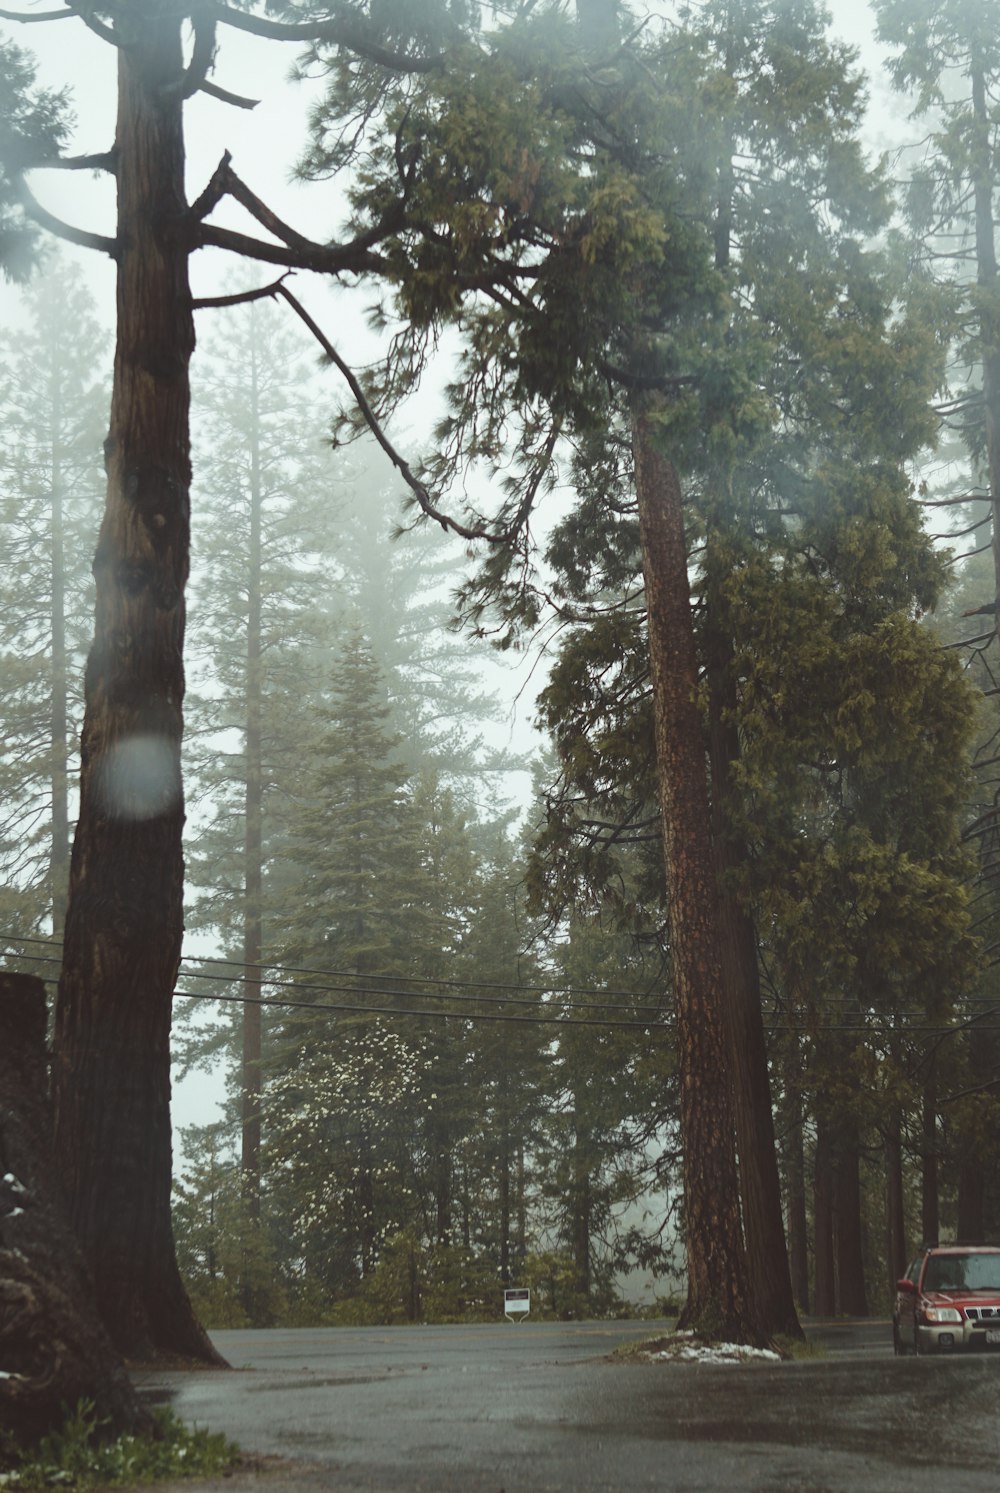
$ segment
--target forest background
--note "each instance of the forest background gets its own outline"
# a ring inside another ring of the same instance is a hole
[[[260,1105],[244,1059],[228,1117],[189,1135],[176,1215],[181,1255],[199,1306],[215,1322],[495,1313],[496,1280],[536,1282],[552,1311],[611,1308],[617,1272],[641,1262],[671,1269],[664,1229],[676,1150],[667,1009],[648,1005],[666,954],[662,907],[650,894],[650,834],[617,838],[614,870],[573,867],[586,895],[568,900],[532,853],[539,814],[528,804],[526,834],[515,834],[505,790],[483,791],[511,768],[480,740],[493,706],[467,644],[446,628],[454,554],[424,530],[390,544],[399,492],[372,448],[324,449],[329,373],[315,382],[307,350],[270,310],[241,308],[223,333],[202,333],[195,406],[213,477],[197,504],[202,567],[193,580],[187,767],[198,834],[189,841],[190,927],[209,933],[230,963],[191,977],[193,990],[249,972],[252,986],[303,1001],[264,1019],[269,1103],[263,1137],[252,1133]],[[27,937],[59,934],[58,888],[73,799],[53,786],[73,773],[51,746],[72,741],[80,718],[72,695],[87,637],[87,535],[99,505],[103,351],[97,298],[89,305],[75,270],[58,269],[23,301],[21,326],[5,346],[5,528],[15,537],[4,661],[18,685],[5,695],[5,770],[12,782],[6,927]],[[835,1033],[865,1019],[867,1005],[825,1025],[834,1048],[806,1079],[787,1068],[779,1089],[788,1205],[802,1208],[800,1260],[816,1262],[818,1206],[830,1207],[834,1236],[857,1250],[858,1270],[843,1255],[829,1282],[845,1307],[886,1291],[887,1193],[928,1165],[947,1154],[981,1176],[981,1220],[991,1205],[983,1174],[994,1122],[980,1082],[975,1105],[934,1106],[934,1144],[914,1128],[929,1044],[907,1049],[913,1032],[969,1020],[972,958],[961,917],[908,950],[910,982],[888,1026],[881,1010],[878,1039],[844,1044]],[[956,807],[967,716],[950,677],[939,677],[937,706],[909,704],[924,724],[940,710],[936,760],[898,816]],[[947,434],[943,451],[910,464],[930,503],[963,497],[973,531],[977,472]],[[854,1134],[834,1141],[846,1179],[840,1202],[805,1197],[808,1160],[822,1176],[823,1106],[835,1107],[847,1088]],[[559,688],[579,668],[559,617],[547,637],[557,668],[542,704],[564,771],[574,749]],[[191,1034],[191,1059],[207,1060],[246,1035],[230,1021]],[[936,820],[932,875],[963,881],[952,832]],[[816,822],[854,829],[859,802],[812,797]],[[522,1000],[539,1015],[583,1027],[558,1039],[513,1020]],[[771,1001],[786,1002],[804,950],[789,937]],[[401,994],[424,1012],[407,1023],[374,1021],[371,1007]],[[913,536],[916,580],[908,610],[919,612],[937,586]],[[322,1007],[360,1000],[369,1014],[339,1013],[334,1060]],[[214,336],[237,350],[238,377],[216,371]],[[935,675],[930,653],[907,631],[923,690]],[[872,726],[856,699],[842,750]],[[982,1076],[986,1039],[953,1067],[954,1093],[966,1061]],[[958,1170],[945,1175],[946,1207],[960,1213]],[[53,679],[66,681],[66,720],[55,719]],[[813,919],[830,895],[814,865]],[[38,553],[52,553],[49,590],[39,589]],[[558,769],[551,760],[537,768],[552,801]],[[913,1185],[905,1189],[906,1233],[916,1235]],[[824,1046],[811,1031],[788,1061]],[[45,631],[57,613],[67,620],[63,643]],[[882,728],[898,753],[902,715]],[[873,933],[862,915],[850,959]],[[248,897],[251,860],[260,866],[260,891]],[[644,1228],[622,1207],[643,1199]],[[358,524],[358,493],[377,525]],[[596,1073],[621,1074],[597,1095]],[[911,1020],[914,995],[924,1000],[923,1023]],[[973,561],[957,585],[976,589]],[[887,749],[879,771],[899,770]],[[953,588],[952,612],[970,609]],[[456,991],[473,1004],[457,1017]]]

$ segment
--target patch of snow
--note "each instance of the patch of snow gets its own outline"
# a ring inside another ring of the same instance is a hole
[[[690,1340],[694,1334],[681,1332],[676,1336],[690,1339],[685,1342],[680,1342],[674,1347],[648,1355],[654,1361],[675,1361],[709,1363],[728,1363],[752,1360],[771,1362],[781,1362],[780,1355],[772,1350],[754,1348],[747,1345],[731,1343],[716,1343],[700,1345]]]

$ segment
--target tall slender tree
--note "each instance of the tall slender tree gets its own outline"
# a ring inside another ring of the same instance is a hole
[[[393,204],[381,229],[346,244],[313,243],[280,221],[236,176],[227,153],[204,192],[190,204],[185,191],[184,110],[199,90],[238,107],[251,103],[211,82],[219,23],[270,31],[274,25],[233,9],[149,0],[110,1],[78,12],[7,13],[9,20],[87,27],[110,47],[119,71],[114,145],[100,155],[66,157],[52,99],[32,101],[24,55],[4,51],[4,65],[13,75],[13,126],[1,134],[3,223],[24,241],[28,219],[77,244],[111,257],[116,263],[116,350],[106,455],[107,497],[95,558],[96,628],[86,670],[79,815],[73,850],[54,1043],[56,1143],[74,1224],[94,1272],[99,1310],[118,1346],[141,1357],[161,1351],[214,1355],[193,1319],[177,1273],[170,1223],[169,1029],[183,927],[183,795],[180,761],[184,683],[185,592],[189,565],[190,503],[189,365],[194,346],[194,307],[188,275],[191,254],[209,244],[257,261],[330,274],[382,267],[375,246],[400,225],[400,202]],[[42,166],[103,171],[117,182],[117,222],[110,235],[81,230],[46,211],[31,193],[27,175]],[[364,40],[369,28],[355,16],[339,13],[302,31],[289,26],[288,39]],[[226,196],[239,199],[268,233],[267,239],[214,226],[207,219]],[[190,22],[193,42],[185,51],[185,23]]]
[[[986,472],[992,523],[995,592],[1000,596],[1000,315],[997,310],[998,269],[996,239],[1000,169],[996,137],[996,89],[1000,76],[1000,53],[993,10],[988,0],[942,0],[934,5],[914,6],[903,0],[874,0],[879,36],[892,52],[888,65],[894,84],[911,98],[915,114],[932,124],[922,160],[916,164],[906,193],[911,230],[921,238],[939,279],[946,280],[947,302],[961,366],[973,373],[967,388],[955,390],[963,408],[966,433]],[[994,596],[983,610],[997,610]]]
[[[921,138],[907,153],[906,215],[912,256],[937,294],[935,310],[950,334],[952,358],[941,402],[942,424],[963,439],[970,459],[940,501],[960,513],[971,500],[975,528],[989,533],[993,574],[981,573],[976,595],[970,596],[964,614],[989,619],[982,625],[995,635],[968,638],[974,674],[992,692],[996,667],[996,638],[1000,608],[1000,327],[997,234],[1000,168],[997,140],[1000,53],[993,9],[986,0],[941,0],[934,5],[912,6],[897,0],[875,0],[879,36],[889,49],[887,66],[895,87],[909,101]],[[1000,852],[990,733],[976,757],[979,788],[968,838],[978,851],[979,926],[986,950],[994,946],[999,913],[992,893]],[[962,1225],[968,1237],[985,1233],[982,1180],[993,1150],[985,1126],[973,1121],[969,1128]],[[989,1038],[984,1031],[972,1045],[973,1089],[987,1082]],[[988,959],[981,978],[981,993],[988,997],[994,978]]]
[[[490,552],[463,597],[473,619],[496,607],[512,629],[537,622],[543,609],[528,536],[533,507],[551,477],[561,438],[572,438],[622,465],[633,483],[644,590],[682,1080],[693,1321],[759,1340],[764,1328],[745,1263],[733,1136],[732,1088],[726,1082],[729,1002],[721,962],[718,892],[698,695],[699,659],[689,587],[691,549],[712,520],[706,496],[714,482],[718,526],[770,521],[728,509],[734,488],[757,481],[771,434],[826,407],[854,409],[872,427],[871,390],[890,368],[911,409],[925,396],[918,358],[892,336],[893,296],[857,237],[885,220],[884,183],[863,168],[856,135],[858,90],[841,58],[818,46],[804,90],[798,44],[818,19],[809,6],[780,11],[773,50],[797,76],[795,129],[778,108],[774,143],[747,142],[759,170],[733,189],[734,160],[762,99],[751,100],[758,71],[746,63],[744,116],[731,101],[743,82],[702,36],[687,46],[651,31],[623,48],[594,43],[594,6],[580,13],[581,30],[550,12],[520,11],[505,28],[468,37],[479,65],[452,63],[444,30],[437,65],[363,141],[336,131],[350,92],[385,101],[386,71],[361,62],[337,75],[311,167],[361,154],[380,191],[356,193],[359,226],[373,219],[386,188],[410,161],[413,237],[397,303],[412,329],[406,352],[373,394],[373,403],[402,392],[433,328],[462,319],[463,364],[431,474],[442,481],[466,458],[520,463],[521,480],[487,521],[474,509],[453,522],[459,533],[488,542]],[[868,336],[866,357],[852,368],[846,356],[860,329],[847,308],[855,308]],[[757,7],[720,7],[736,29],[758,16]],[[808,463],[801,450],[788,464],[806,481]],[[815,269],[823,282],[820,296],[805,293]],[[448,517],[415,487],[431,517]],[[776,74],[770,63],[760,73],[759,94]],[[432,228],[446,216],[456,227],[444,237]],[[773,368],[788,370],[784,389],[771,377]]]
[[[274,828],[290,807],[281,787],[301,743],[302,715],[297,702],[310,692],[308,658],[319,642],[323,556],[316,532],[338,501],[333,458],[320,442],[321,417],[306,395],[312,373],[301,337],[296,340],[274,306],[253,302],[229,310],[206,349],[197,387],[196,447],[213,453],[205,463],[194,530],[197,564],[191,581],[196,613],[191,649],[204,685],[189,708],[189,757],[202,796],[189,873],[195,898],[192,926],[212,927],[241,962],[246,1002],[242,1009],[240,1080],[241,1149],[246,1226],[252,1235],[260,1223],[262,1048],[262,982],[268,877],[280,852]],[[229,733],[236,734],[235,750],[229,750]]]
[[[4,421],[0,437],[0,499],[6,558],[0,638],[5,678],[3,748],[7,886],[24,908],[23,931],[47,926],[58,940],[62,934],[68,873],[74,773],[71,765],[82,712],[79,677],[85,652],[92,602],[89,560],[100,511],[100,453],[108,398],[102,372],[105,338],[97,324],[92,299],[69,264],[50,262],[47,273],[25,296],[26,326],[5,334],[0,345],[0,397]],[[65,338],[67,324],[76,329],[72,341]]]

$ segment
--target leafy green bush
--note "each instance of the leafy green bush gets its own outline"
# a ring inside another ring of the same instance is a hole
[[[56,1488],[63,1493],[83,1493],[87,1490],[134,1487],[166,1479],[206,1477],[230,1471],[239,1460],[239,1448],[222,1434],[188,1428],[169,1411],[155,1411],[153,1432],[149,1435],[126,1435],[102,1443],[93,1404],[82,1400],[59,1431],[48,1434],[31,1453],[22,1453],[10,1439],[0,1443],[0,1483],[6,1493],[35,1493]]]

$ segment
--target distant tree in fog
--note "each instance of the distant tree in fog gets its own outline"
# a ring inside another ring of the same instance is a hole
[[[35,88],[36,67],[32,55],[0,37],[0,273],[9,280],[22,281],[27,279],[36,262],[40,236],[36,225],[26,219],[21,209],[20,174],[26,164],[56,159],[70,131],[65,95]]]
[[[25,325],[0,333],[0,518],[4,559],[0,580],[0,664],[5,684],[0,702],[0,840],[2,926],[28,931],[48,927],[61,938],[68,880],[77,744],[82,716],[82,667],[92,626],[93,588],[90,566],[99,520],[103,481],[101,447],[107,419],[106,337],[96,322],[94,305],[74,266],[50,261],[45,276],[25,294]]]

